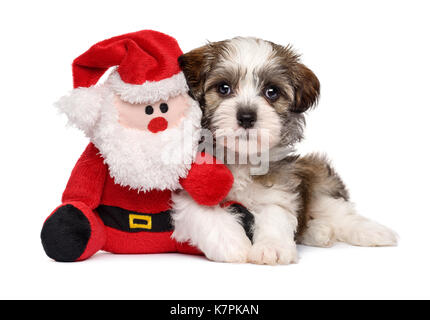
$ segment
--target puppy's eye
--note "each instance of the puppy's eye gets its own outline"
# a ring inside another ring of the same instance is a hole
[[[225,82],[221,82],[223,83],[218,84],[217,89],[218,93],[223,96],[227,96],[231,94],[232,93],[232,89],[231,89],[230,85]]]
[[[273,102],[277,100],[280,96],[280,90],[278,87],[274,86],[269,86],[264,89],[264,96],[268,99]]]

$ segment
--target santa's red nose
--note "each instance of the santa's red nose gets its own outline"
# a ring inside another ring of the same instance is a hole
[[[163,131],[168,128],[168,123],[166,119],[162,117],[158,117],[151,120],[148,125],[148,130],[152,132],[152,133],[156,133],[162,131]]]

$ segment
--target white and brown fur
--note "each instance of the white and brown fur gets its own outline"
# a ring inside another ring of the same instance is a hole
[[[336,240],[359,246],[392,246],[397,244],[397,236],[393,231],[356,213],[344,184],[331,165],[324,156],[313,154],[302,157],[290,154],[279,160],[271,162],[269,172],[265,175],[251,176],[248,165],[229,165],[235,179],[229,198],[241,203],[251,211],[254,217],[253,243],[247,238],[238,218],[215,206],[211,212],[202,212],[189,201],[176,198],[176,206],[189,209],[189,216],[175,217],[175,237],[181,241],[189,241],[200,248],[211,260],[229,262],[248,262],[260,264],[289,264],[297,261],[296,243],[329,248]],[[179,60],[191,90],[190,94],[200,102],[203,112],[203,126],[209,129],[216,135],[220,129],[244,130],[237,121],[238,112],[248,111],[254,113],[256,119],[253,128],[268,129],[271,139],[270,147],[274,150],[281,147],[291,147],[303,138],[304,112],[315,105],[319,96],[320,84],[313,72],[300,62],[299,57],[290,47],[284,47],[261,39],[240,37],[229,40],[211,43],[183,55]],[[276,87],[279,96],[273,100],[265,96],[265,89]],[[220,94],[219,85],[229,84],[232,93],[226,95]]]

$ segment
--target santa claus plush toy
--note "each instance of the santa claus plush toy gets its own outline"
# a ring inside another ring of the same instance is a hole
[[[41,235],[42,243],[47,255],[56,261],[77,261],[86,259],[100,250],[116,253],[149,253],[178,252],[198,254],[198,250],[186,244],[179,244],[172,239],[171,208],[171,193],[182,188],[200,205],[211,206],[218,204],[229,193],[233,180],[232,175],[224,165],[217,163],[211,156],[197,153],[197,146],[200,136],[201,111],[198,104],[188,96],[188,89],[185,78],[179,67],[177,60],[182,53],[175,39],[158,32],[147,30],[120,36],[97,43],[73,62],[74,90],[58,102],[59,109],[66,114],[71,123],[85,132],[91,141],[74,168],[62,198],[62,202],[45,221]],[[103,84],[96,84],[110,67],[116,67]]]

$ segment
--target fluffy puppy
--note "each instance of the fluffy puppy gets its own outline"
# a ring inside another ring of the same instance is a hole
[[[245,205],[254,216],[251,242],[246,235],[239,218],[219,208],[213,208],[213,215],[202,216],[195,210],[186,217],[175,217],[175,224],[178,228],[174,235],[181,241],[188,240],[202,249],[209,258],[218,261],[250,262],[260,264],[289,264],[297,261],[296,243],[329,248],[336,240],[359,246],[392,246],[397,244],[396,234],[387,228],[357,214],[351,202],[345,185],[325,157],[313,154],[302,157],[290,154],[294,144],[303,139],[304,113],[316,104],[320,90],[319,80],[311,70],[301,63],[299,57],[292,49],[259,39],[238,37],[233,39],[209,44],[181,56],[179,62],[186,76],[193,97],[200,102],[203,112],[203,125],[213,133],[219,148],[226,150],[231,149],[225,141],[232,138],[236,160],[227,162],[236,180],[228,198]],[[269,155],[268,169],[264,172],[252,171],[256,166],[249,161],[256,153]],[[250,142],[257,144],[257,151],[251,152],[250,148],[236,148]],[[178,206],[192,206],[182,201]],[[242,157],[248,161],[236,161]]]

